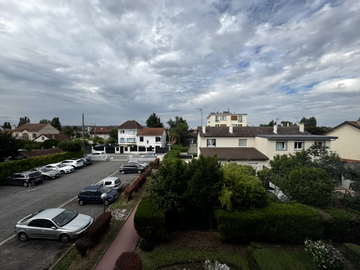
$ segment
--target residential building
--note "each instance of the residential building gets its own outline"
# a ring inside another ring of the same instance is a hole
[[[348,162],[360,162],[360,118],[356,121],[346,121],[339,125],[326,132],[325,135],[339,137],[336,141],[332,142],[331,150],[335,152],[344,160]]]
[[[104,140],[108,140],[110,137],[110,129],[108,127],[104,126],[94,126],[96,127],[92,127],[90,131],[90,137],[93,138],[96,136],[103,138]]]
[[[247,164],[259,169],[264,167],[269,167],[269,162],[277,154],[287,154],[306,149],[315,143],[321,146],[331,146],[332,141],[338,138],[334,136],[312,135],[304,130],[304,124],[297,126],[289,126],[285,127],[277,126],[270,127],[266,126],[254,127],[235,127],[231,126],[227,127],[205,127],[205,125],[199,128],[198,137],[198,154],[202,154],[205,156],[212,156],[217,154],[220,162],[236,162],[240,164]]]
[[[247,126],[247,114],[234,113],[230,113],[230,111],[223,111],[222,113],[216,112],[211,112],[207,118],[207,126],[216,127],[226,127],[231,126],[236,127]]]
[[[70,140],[70,139],[67,135],[63,134],[43,134],[34,139],[34,141],[41,142],[51,139],[53,139],[59,141]]]
[[[134,120],[129,120],[118,127],[117,126],[118,132],[118,140],[119,146],[121,146],[128,147],[132,145],[136,145],[137,141],[137,133],[143,128],[139,123]]]
[[[56,129],[49,123],[44,123],[46,124],[25,124],[13,130],[12,129],[12,134],[15,138],[23,140],[33,140],[42,134],[59,134],[60,132]]]
[[[163,127],[161,128],[144,128],[140,130],[137,134],[137,145],[139,146],[150,147],[154,147],[158,146],[164,148],[166,145],[166,135],[165,128]]]

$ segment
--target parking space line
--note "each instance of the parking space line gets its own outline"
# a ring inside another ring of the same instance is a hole
[[[76,199],[78,196],[75,196],[75,197],[66,202],[58,207],[56,208],[61,208],[72,201]]]
[[[12,235],[12,236],[6,239],[0,243],[0,247],[15,237],[15,235]]]

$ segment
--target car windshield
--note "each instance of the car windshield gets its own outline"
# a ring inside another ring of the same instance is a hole
[[[99,190],[103,193],[109,193],[113,190],[112,189],[107,187],[103,187]]]
[[[56,165],[59,167],[65,167],[67,165],[61,164]]]
[[[65,209],[67,210],[65,210],[57,216],[52,219],[56,225],[57,224],[59,227],[63,227],[64,226],[70,222],[78,216],[78,213]]]
[[[41,168],[40,171],[45,172],[51,171],[51,169],[47,168]]]

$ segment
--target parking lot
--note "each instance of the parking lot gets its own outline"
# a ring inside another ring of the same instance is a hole
[[[32,212],[47,208],[66,208],[84,214],[90,215],[95,219],[101,214],[104,208],[102,204],[87,204],[83,206],[78,205],[77,200],[77,195],[81,189],[106,177],[111,176],[119,177],[122,181],[125,188],[138,177],[138,174],[127,174],[123,175],[119,173],[118,168],[123,161],[113,161],[105,162],[93,162],[93,165],[81,168],[72,173],[63,175],[59,178],[54,180],[44,180],[42,184],[37,185],[35,191],[28,192],[27,188],[20,186],[4,186],[0,185],[0,247],[0,264],[2,269],[18,269],[22,268],[33,269],[46,269],[53,263],[57,255],[62,252],[65,248],[70,247],[75,241],[63,245],[60,241],[52,240],[31,239],[26,242],[21,242],[13,234],[15,223]]]

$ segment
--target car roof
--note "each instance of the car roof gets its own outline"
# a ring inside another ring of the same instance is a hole
[[[82,191],[87,190],[97,190],[103,187],[101,186],[88,186],[84,188],[83,187]]]
[[[55,217],[64,211],[65,211],[65,209],[59,208],[48,208],[50,209],[46,209],[42,211],[41,211],[32,218],[47,218],[51,219]]]
[[[99,181],[114,181],[120,178],[117,177],[107,177],[101,180]]]

